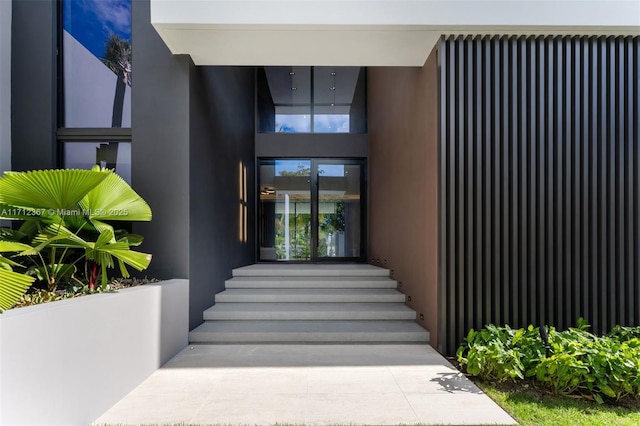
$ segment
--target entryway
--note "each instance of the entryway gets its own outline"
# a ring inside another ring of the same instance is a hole
[[[365,261],[365,216],[366,206],[364,197],[366,193],[365,160],[353,159],[281,159],[260,159],[259,164],[259,235],[259,261],[290,261],[309,262],[332,261]]]

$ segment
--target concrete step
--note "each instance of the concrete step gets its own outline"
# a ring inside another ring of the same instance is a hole
[[[238,320],[242,321],[269,320],[287,321],[296,320],[415,320],[415,311],[401,303],[273,303],[219,303],[204,311],[204,321],[211,320]]]
[[[334,276],[341,277],[351,277],[355,276],[360,277],[389,277],[389,270],[387,269],[365,264],[276,264],[257,264],[235,269],[233,271],[233,277],[281,277],[285,276],[320,277]]]
[[[233,270],[233,278],[226,281],[226,290],[215,295],[216,304],[203,313],[205,323],[190,332],[190,343],[293,343],[428,343],[430,334],[415,322],[415,312],[404,304],[405,295],[398,291],[396,281],[390,278],[390,270],[369,265],[355,264],[286,264],[270,263],[253,265]]]
[[[335,276],[323,277],[303,277],[281,276],[266,277],[242,276],[230,279],[226,281],[225,286],[227,289],[250,288],[395,288],[397,287],[397,282],[387,277],[339,277]]]
[[[189,339],[191,343],[383,343],[429,343],[429,333],[412,320],[404,321],[208,321],[190,332]]]
[[[389,303],[398,302],[403,303],[405,300],[405,295],[394,289],[332,289],[295,288],[291,289],[228,289],[215,295],[215,303],[316,303],[320,302],[327,303],[331,302],[354,303],[381,303],[385,302]]]

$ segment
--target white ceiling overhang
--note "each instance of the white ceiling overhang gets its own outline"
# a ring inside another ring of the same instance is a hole
[[[636,0],[344,0],[304,0],[151,0],[151,22],[173,54],[189,54],[196,65],[250,65],[405,66],[422,66],[441,35],[458,34],[498,35],[505,34],[532,35],[640,35],[640,1]]]

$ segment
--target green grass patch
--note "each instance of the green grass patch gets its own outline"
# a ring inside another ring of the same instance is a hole
[[[580,398],[557,396],[527,383],[521,384],[504,383],[499,384],[477,381],[476,383],[481,389],[504,409],[519,423],[524,426],[557,426],[561,425],[580,426],[593,426],[624,425],[635,426],[640,424],[640,401],[627,401],[626,406],[620,405],[599,404]]]

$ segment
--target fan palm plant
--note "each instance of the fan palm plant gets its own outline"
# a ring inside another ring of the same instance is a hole
[[[27,290],[32,284],[35,278],[13,271],[13,267],[22,268],[20,264],[0,255],[0,312],[10,308]],[[9,241],[0,241],[0,253],[15,253],[31,248],[28,245]]]
[[[61,279],[74,276],[79,261],[91,262],[93,269],[89,285],[95,285],[97,266],[101,268],[102,287],[107,285],[107,269],[118,265],[122,276],[129,277],[127,265],[139,270],[147,269],[152,255],[131,250],[142,243],[142,237],[114,229],[113,223],[119,221],[151,221],[151,211],[148,205],[123,179],[111,171],[97,166],[92,170],[44,170],[28,172],[7,172],[0,180],[0,219],[23,221],[18,230],[0,229],[0,252],[13,253],[10,257],[0,257],[0,297],[0,311],[14,304],[36,278],[46,282],[49,290],[55,290]],[[24,266],[27,270],[23,275],[10,269]],[[29,268],[23,263],[28,260],[33,264]]]

